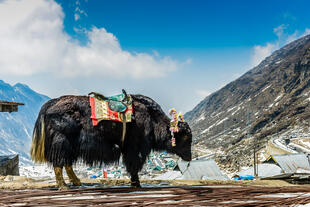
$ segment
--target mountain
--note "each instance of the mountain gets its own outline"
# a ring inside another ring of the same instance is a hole
[[[19,83],[13,86],[4,82],[5,81],[0,80],[0,100],[20,102],[26,104],[22,106],[19,106],[18,112],[14,112],[10,113],[6,112],[0,112],[0,155],[14,154],[17,153],[20,155],[20,162],[26,164],[31,163],[29,154],[32,134],[33,127],[39,111],[43,103],[44,103],[51,98],[37,93],[31,89],[26,85]]]
[[[267,141],[277,136],[284,138],[290,138],[290,134],[294,133],[298,133],[309,137],[310,109],[310,35],[301,38],[291,43],[276,51],[251,70],[246,73],[239,78],[207,97],[202,101],[191,111],[185,114],[185,119],[188,120],[192,129],[196,148],[203,147],[216,153],[217,161],[225,165],[232,170],[252,163],[252,156],[254,144],[260,152],[264,151]]]

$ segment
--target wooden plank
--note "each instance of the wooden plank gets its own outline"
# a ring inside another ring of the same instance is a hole
[[[12,112],[17,112],[18,110],[18,106],[23,105],[25,104],[17,102],[4,101],[0,100],[0,112],[7,112],[11,113]]]
[[[0,100],[0,105],[24,105],[24,103],[17,102],[13,102]]]

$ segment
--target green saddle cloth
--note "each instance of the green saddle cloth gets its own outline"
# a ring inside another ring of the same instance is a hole
[[[124,94],[120,94],[116,95],[107,97],[104,98],[106,99],[114,101],[119,101],[120,102],[124,100],[125,96]]]
[[[125,97],[125,95],[124,94],[120,94],[118,95],[107,97],[105,98],[107,99],[110,110],[118,112],[124,112],[127,108],[127,106],[123,101]]]
[[[132,99],[130,95],[127,95],[127,99],[125,93],[126,93],[124,89],[122,94],[106,97],[101,94],[94,92],[89,93],[90,96],[92,94],[99,99],[103,100],[108,102],[108,107],[109,105],[110,110],[117,112],[122,112],[126,111],[127,107],[132,104]]]

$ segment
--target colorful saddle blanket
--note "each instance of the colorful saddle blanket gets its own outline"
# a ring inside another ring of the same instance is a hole
[[[103,120],[109,120],[123,122],[123,113],[125,116],[125,121],[127,122],[131,122],[132,118],[133,111],[132,102],[130,95],[128,95],[128,99],[125,104],[123,101],[125,97],[124,94],[114,96],[110,97],[104,97],[104,98],[96,96],[92,97],[90,97],[91,115],[92,122],[94,126],[98,125],[99,122]]]

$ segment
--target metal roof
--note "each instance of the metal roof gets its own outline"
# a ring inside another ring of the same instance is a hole
[[[180,171],[167,171],[167,172],[155,177],[154,180],[172,180],[179,179],[183,176],[182,175]]]
[[[278,165],[274,164],[269,164],[265,163],[263,164],[258,164],[257,167],[258,177],[269,177],[281,174],[282,172],[282,170]],[[250,175],[254,176],[254,167],[250,167],[250,168],[241,171],[237,173],[236,174],[240,176]]]
[[[268,161],[271,159],[275,161],[282,169],[284,172],[285,173],[294,173],[298,170],[310,171],[309,159],[308,158],[305,154],[301,153],[299,154],[292,154],[276,155],[272,155],[266,160]]]
[[[209,180],[228,180],[229,178],[221,172],[220,168],[219,168],[216,163],[213,159],[210,159],[206,160],[194,160],[190,162],[186,162],[181,160],[178,161],[178,166],[183,175],[182,177],[183,179],[194,180],[206,179]]]

